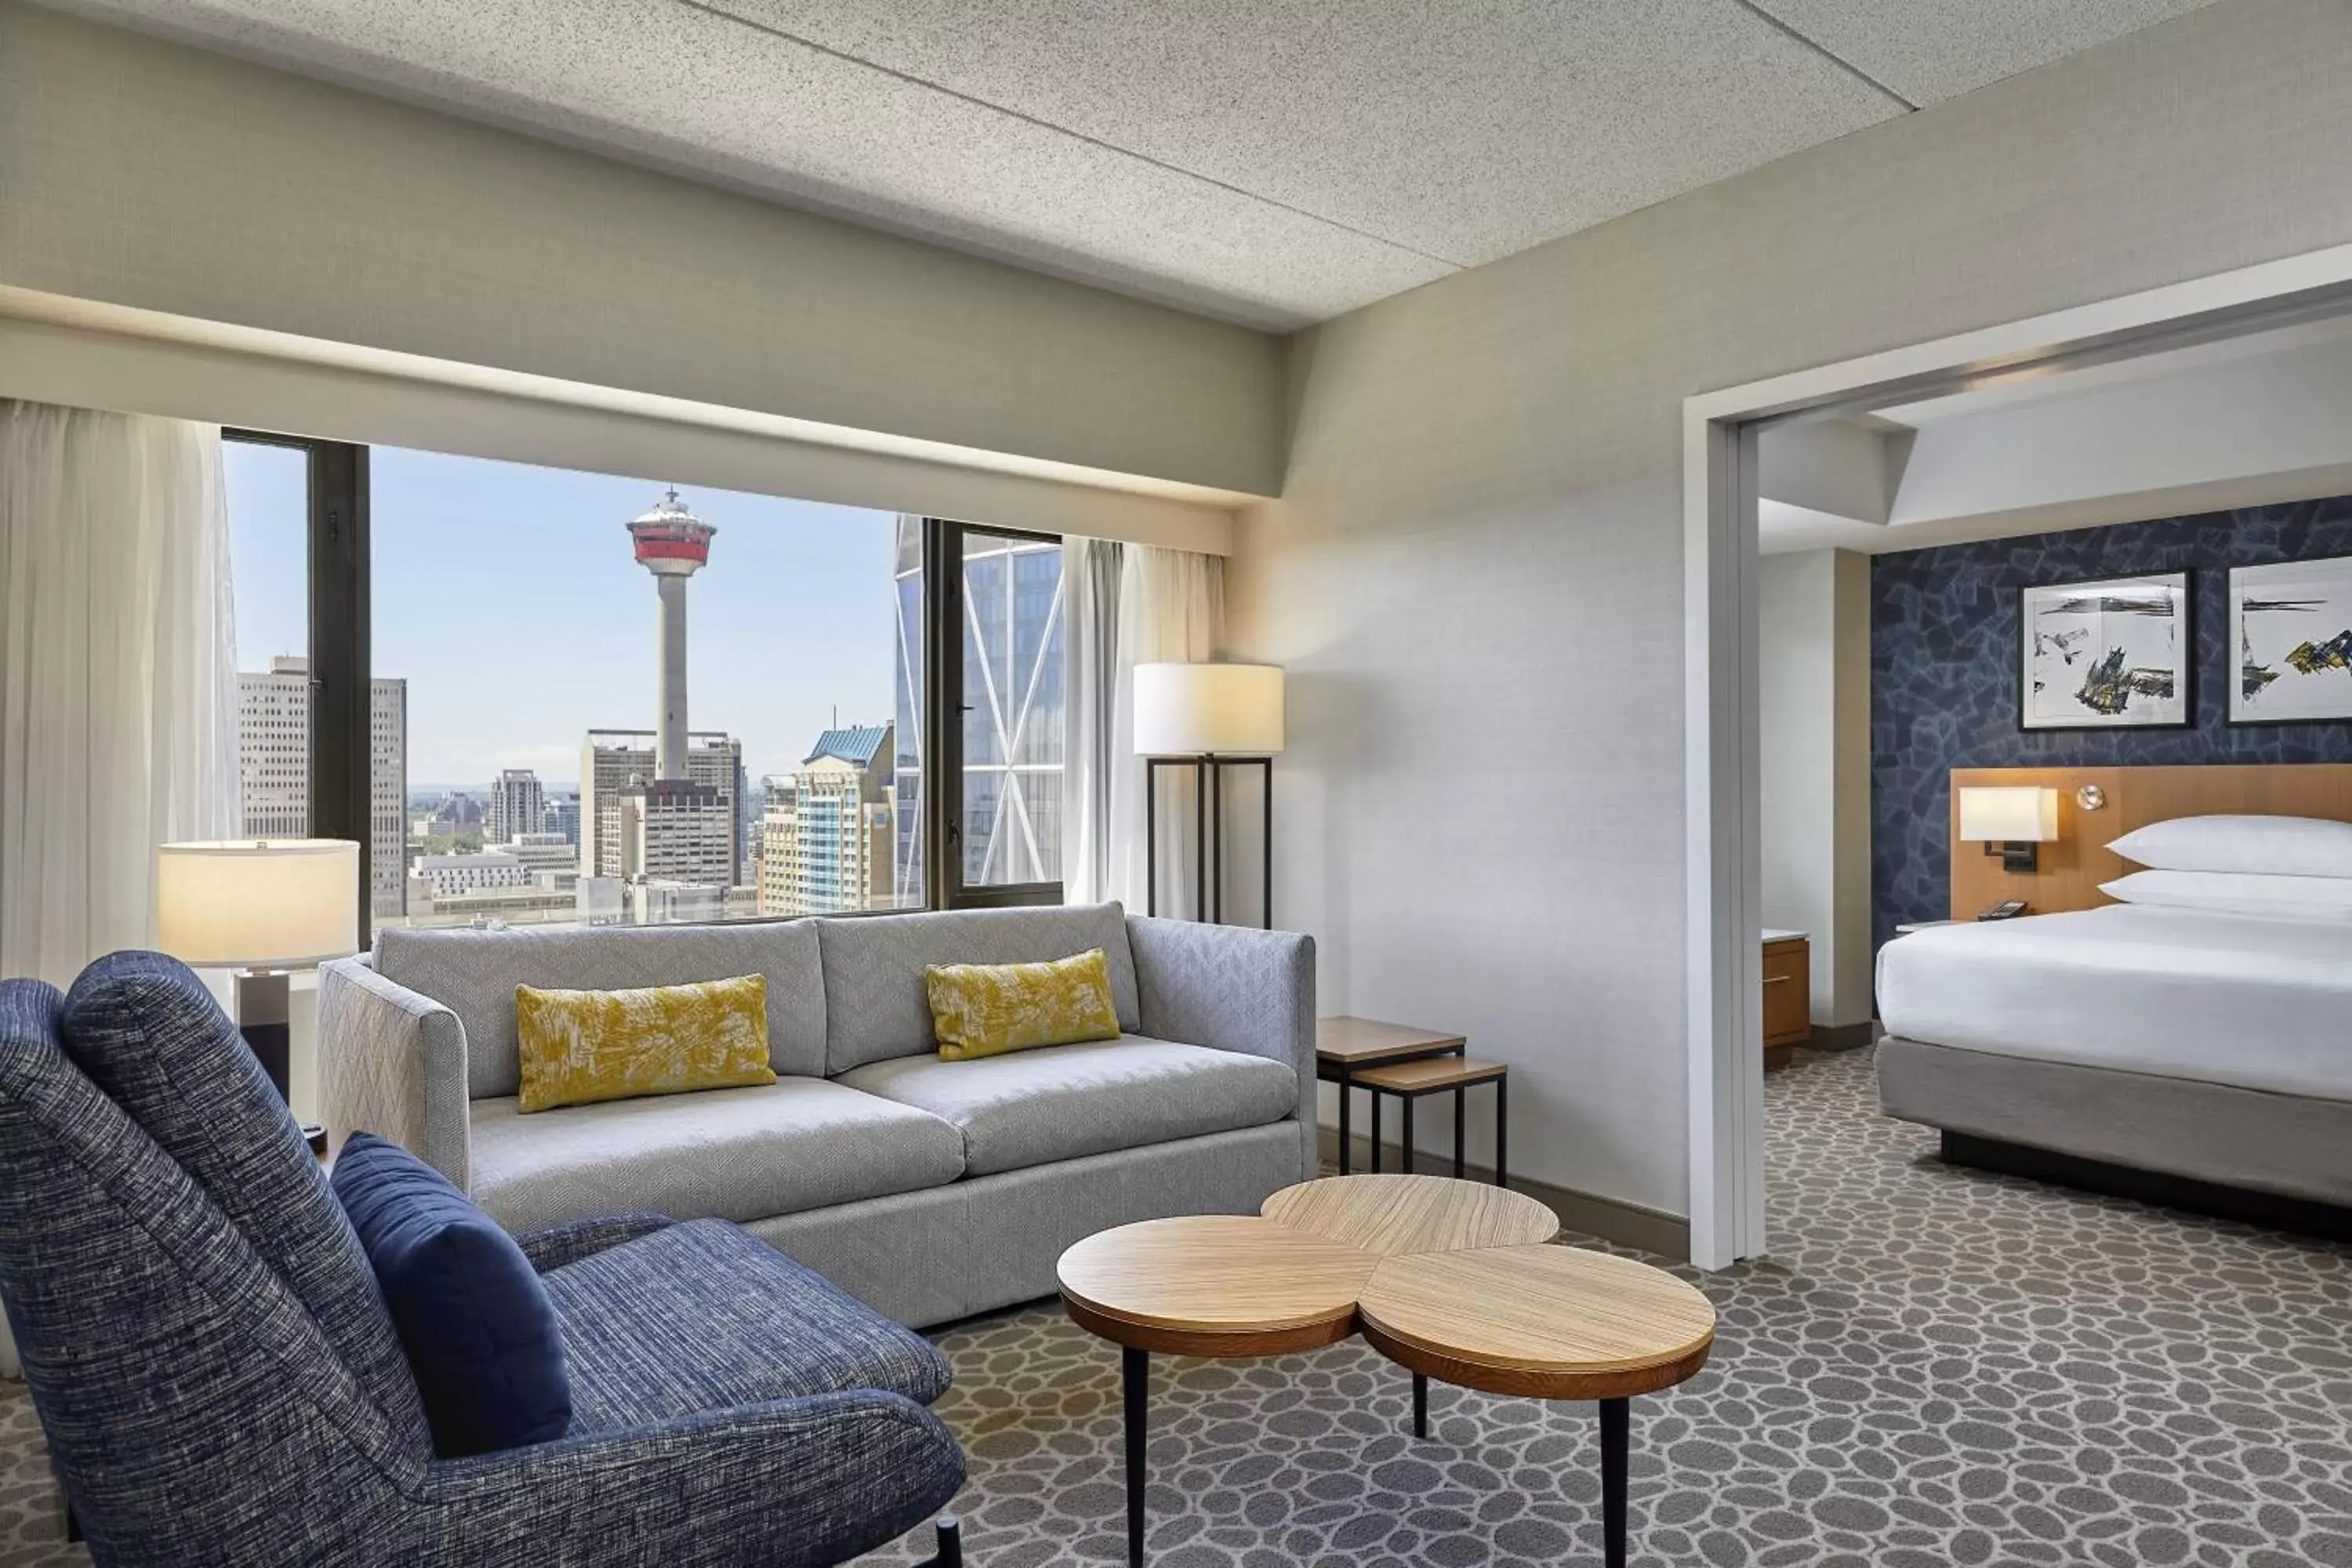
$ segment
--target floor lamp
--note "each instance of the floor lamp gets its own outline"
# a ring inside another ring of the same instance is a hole
[[[235,1016],[241,1034],[276,1091],[290,1103],[290,972],[351,954],[359,949],[359,844],[333,839],[245,840],[172,843],[159,848],[157,892],[158,947],[194,967],[235,967]],[[316,1150],[324,1142],[321,1131],[307,1124],[302,1130]]]
[[[1276,666],[1221,663],[1152,663],[1134,668],[1134,739],[1146,768],[1147,914],[1156,914],[1159,879],[1158,777],[1163,766],[1192,770],[1195,783],[1193,919],[1221,922],[1223,919],[1223,775],[1230,768],[1258,768],[1263,773],[1262,875],[1265,925],[1272,930],[1272,760],[1285,746],[1284,672]]]

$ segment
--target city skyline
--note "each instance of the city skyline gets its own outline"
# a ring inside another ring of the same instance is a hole
[[[531,769],[549,791],[578,789],[580,734],[616,723],[654,728],[656,608],[627,548],[626,523],[659,499],[667,483],[379,447],[370,458],[375,674],[405,679],[409,693],[408,788],[485,788],[506,769]],[[693,696],[698,721],[741,739],[746,773],[790,773],[802,762],[811,735],[892,712],[895,514],[695,486],[687,499],[724,533],[694,587]],[[307,651],[305,480],[299,453],[230,442],[225,460],[232,525],[239,669],[267,670],[271,658]]]

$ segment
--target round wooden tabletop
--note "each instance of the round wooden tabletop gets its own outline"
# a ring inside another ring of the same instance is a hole
[[[1206,1356],[1259,1356],[1314,1348],[1346,1338],[1356,1330],[1356,1302],[1380,1259],[1363,1248],[1249,1215],[1193,1215],[1139,1222],[1101,1232],[1069,1247],[1056,1265],[1061,1293],[1071,1317],[1099,1336],[1131,1348]]]
[[[1508,1395],[1574,1400],[1622,1398],[1672,1386],[1699,1371],[1714,1338],[1716,1317],[1709,1300],[1696,1289],[1650,1265],[1587,1249],[1538,1245],[1395,1256],[1382,1260],[1358,1300],[1358,1315],[1367,1341],[1407,1369],[1460,1386]]]
[[[1558,1235],[1560,1224],[1551,1210],[1535,1198],[1488,1184],[1406,1173],[1366,1173],[1312,1180],[1278,1191],[1265,1201],[1261,1213],[1266,1219],[1349,1244],[1380,1256],[1549,1242]]]

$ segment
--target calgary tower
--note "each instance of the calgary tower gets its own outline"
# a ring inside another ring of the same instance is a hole
[[[688,580],[707,563],[714,527],[693,516],[672,488],[658,504],[626,525],[633,538],[635,559],[655,576],[657,585],[659,652],[655,778],[665,782],[688,778]]]

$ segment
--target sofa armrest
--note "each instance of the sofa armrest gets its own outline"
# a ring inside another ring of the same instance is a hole
[[[426,1515],[425,1539],[457,1544],[468,1561],[602,1561],[622,1542],[628,1560],[678,1564],[764,1563],[778,1568],[811,1568],[841,1563],[892,1541],[926,1519],[959,1489],[965,1471],[961,1451],[940,1419],[901,1394],[861,1389],[701,1413],[643,1426],[574,1436],[527,1448],[432,1464],[414,1500]]]
[[[1313,1176],[1320,1163],[1316,1144],[1317,1121],[1315,945],[1312,938],[1303,934],[1130,915],[1127,925],[1137,975],[1142,1033],[1158,1038],[1262,1056],[1291,1066],[1298,1077],[1303,1179]]]
[[[519,1235],[514,1238],[536,1272],[543,1274],[672,1226],[675,1222],[665,1214],[632,1213],[565,1222]]]
[[[463,1026],[449,1007],[382,977],[364,954],[321,965],[319,1006],[319,1055],[321,1108],[331,1148],[338,1148],[352,1131],[368,1131],[408,1147],[461,1189],[467,1190],[470,1146],[467,1047]]]

